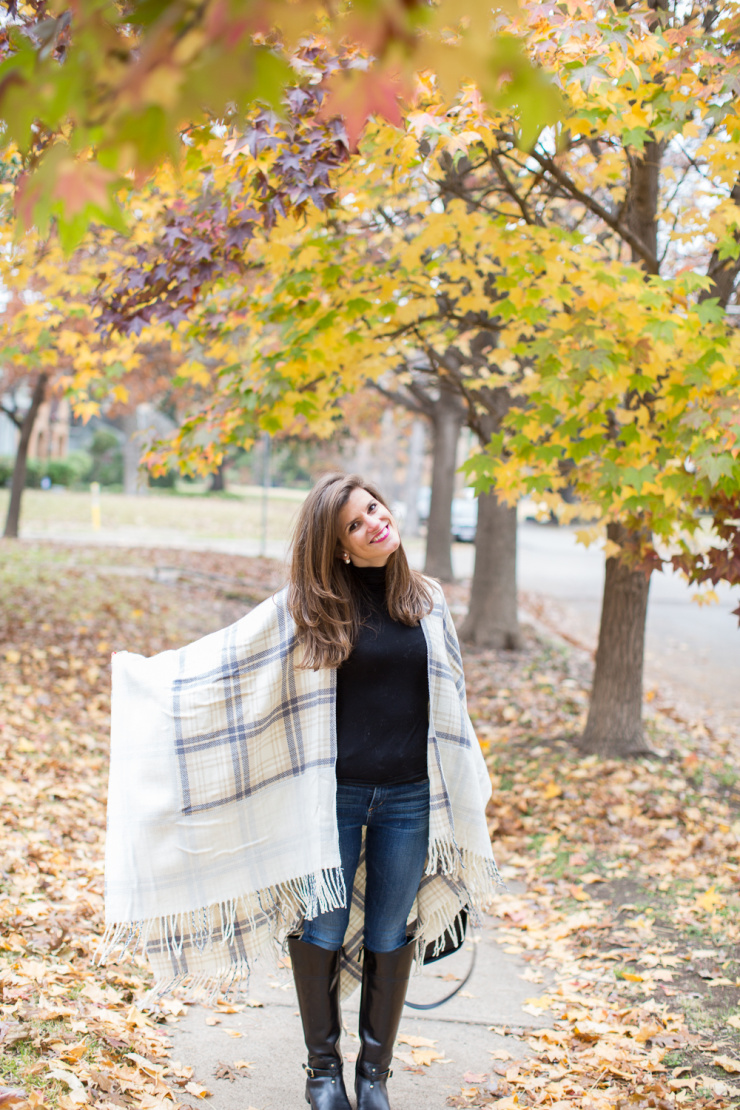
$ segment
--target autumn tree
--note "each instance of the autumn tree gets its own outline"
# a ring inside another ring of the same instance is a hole
[[[696,529],[695,507],[714,498],[737,505],[739,476],[732,430],[738,386],[733,371],[735,339],[727,316],[740,266],[739,211],[740,132],[732,89],[737,79],[737,8],[717,5],[706,11],[664,3],[603,8],[579,3],[580,22],[559,6],[529,5],[521,31],[548,70],[560,73],[565,115],[556,133],[543,136],[532,150],[522,150],[515,126],[505,119],[490,120],[471,96],[467,111],[431,112],[416,122],[428,142],[448,130],[469,134],[460,157],[451,160],[439,178],[440,196],[509,220],[510,237],[500,250],[508,271],[496,283],[502,302],[499,358],[527,371],[515,390],[524,405],[507,419],[513,437],[495,436],[489,464],[477,469],[510,496],[529,490],[544,496],[571,483],[607,526],[607,572],[593,693],[583,747],[611,755],[642,750],[641,701],[645,619],[650,575],[671,541],[686,546]]]
[[[244,161],[246,189],[223,193],[229,202],[168,215],[161,232],[190,253],[148,251],[129,270],[134,280],[108,297],[108,311],[139,329],[164,319],[209,337],[217,388],[212,404],[185,422],[172,449],[195,462],[207,442],[242,436],[246,420],[279,429],[304,419],[329,434],[339,395],[386,371],[406,353],[459,353],[459,383],[477,412],[498,419],[503,428],[473,467],[482,490],[495,481],[496,496],[512,498],[528,489],[556,499],[567,483],[607,528],[609,561],[603,625],[586,746],[612,753],[641,749],[640,698],[647,570],[661,561],[655,538],[687,546],[697,500],[736,497],[734,441],[725,433],[735,396],[732,343],[724,317],[737,274],[737,128],[734,104],[736,12],[716,6],[708,14],[665,3],[600,8],[579,4],[530,3],[502,38],[519,57],[523,43],[561,83],[562,123],[538,136],[519,109],[527,104],[528,84],[505,83],[509,108],[491,111],[472,86],[456,101],[436,87],[409,117],[410,130],[397,138],[401,166],[413,168],[419,208],[396,220],[396,176],[386,168],[387,202],[379,207],[368,184],[376,164],[361,157],[347,164],[340,200],[327,217],[305,202],[305,173],[294,180],[286,146],[305,136],[297,165],[302,168],[314,142],[331,151],[313,104],[298,123],[266,114],[229,134],[225,160]],[[197,268],[217,256],[210,242],[234,250],[234,264],[250,273],[241,289]],[[292,94],[298,106],[322,88],[320,73]],[[339,123],[329,175],[345,174]],[[281,190],[304,223],[282,222]],[[240,317],[239,363],[225,334]],[[337,183],[312,176],[314,192],[337,193]],[[437,294],[441,281],[454,288],[448,311]],[[219,187],[204,174],[203,197],[217,198]],[[245,206],[262,189],[253,213]],[[506,395],[508,412],[494,411]]]
[[[68,389],[72,380],[78,384],[77,411],[83,416],[98,412],[103,405],[110,414],[127,411],[143,400],[155,400],[171,391],[178,355],[168,328],[150,329],[145,339],[120,335],[105,338],[95,325],[93,301],[102,268],[120,266],[124,256],[115,246],[129,245],[108,229],[98,228],[87,235],[84,247],[66,257],[56,237],[43,239],[30,232],[16,242],[11,224],[6,223],[0,234],[0,278],[8,298],[0,323],[0,387],[9,399],[2,407],[18,427],[19,434],[4,536],[17,538],[26,473],[27,451],[41,402]],[[24,388],[31,400],[23,409],[18,404],[18,395]]]

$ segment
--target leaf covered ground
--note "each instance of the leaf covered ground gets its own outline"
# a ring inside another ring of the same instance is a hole
[[[491,769],[495,793],[488,810],[495,851],[512,890],[500,900],[501,944],[524,960],[532,987],[531,1009],[543,1026],[534,1034],[511,1028],[508,1033],[529,1043],[524,1063],[492,1056],[489,1074],[461,1077],[461,1091],[449,1104],[463,1107],[680,1107],[725,1108],[740,1098],[740,784],[737,755],[699,721],[674,720],[669,706],[648,705],[648,733],[661,758],[626,764],[580,757],[571,743],[585,712],[590,665],[587,656],[529,629],[523,653],[466,652],[470,708]],[[145,962],[138,958],[99,969],[92,960],[101,931],[110,652],[122,648],[152,654],[228,624],[281,583],[282,569],[275,563],[197,552],[75,548],[57,544],[5,543],[0,546],[0,744],[4,771],[0,784],[0,1071],[0,1101],[7,1107],[168,1107],[197,1104],[207,1093],[187,1064],[168,1057],[166,1031],[184,1009],[176,998],[144,1012],[136,1006],[150,980]],[[453,612],[464,607],[464,589],[450,590]]]

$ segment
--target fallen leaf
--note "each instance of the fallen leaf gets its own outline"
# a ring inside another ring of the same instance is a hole
[[[184,1089],[195,1097],[200,1098],[206,1098],[211,1096],[212,1092],[205,1087],[193,1081],[191,1081],[186,1084]]]
[[[58,1080],[64,1083],[71,1088],[83,1088],[83,1083],[75,1073],[55,1068],[45,1072],[46,1077]]]
[[[33,1033],[33,1027],[29,1024],[20,1023],[11,1021],[9,1022],[0,1022],[0,1044],[9,1047],[18,1042],[29,1038]]]
[[[438,1041],[419,1036],[404,1034],[400,1034],[397,1039],[398,1043],[402,1043],[414,1048],[434,1047]]]
[[[442,1053],[432,1048],[413,1048],[411,1054],[412,1058],[416,1064],[424,1066],[429,1066],[436,1060],[440,1060],[444,1058]]]
[[[11,1108],[27,1104],[28,1099],[26,1093],[22,1090],[4,1086],[0,1086],[0,1106],[5,1110],[11,1110]]]
[[[225,1079],[233,1083],[238,1077],[235,1071],[228,1065],[222,1062],[219,1062],[214,1072],[215,1079]]]
[[[696,906],[709,912],[713,912],[717,909],[724,907],[726,903],[724,898],[716,892],[716,886],[712,885],[704,894],[696,896],[695,901]]]
[[[740,1074],[740,1061],[735,1060],[728,1056],[724,1055],[713,1058],[712,1063],[714,1065],[723,1068],[726,1072],[734,1074]]]
[[[61,1054],[62,1058],[68,1062],[74,1062],[80,1059],[84,1054],[87,1051],[88,1045],[87,1041],[82,1041],[75,1045],[65,1049]]]
[[[138,1068],[146,1074],[155,1077],[161,1074],[164,1069],[164,1065],[158,1065],[139,1055],[138,1053],[126,1053],[126,1057],[136,1064]]]

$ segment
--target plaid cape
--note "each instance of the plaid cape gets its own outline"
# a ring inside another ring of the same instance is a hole
[[[221,989],[246,976],[254,960],[320,912],[347,904],[335,813],[336,776],[335,669],[304,670],[297,666],[302,654],[283,589],[232,625],[182,648],[149,658],[122,651],[113,656],[112,733],[106,854],[106,930],[99,959],[143,947],[155,973],[155,991],[162,992],[184,982]],[[455,630],[441,589],[432,582],[435,609],[421,621],[427,644],[430,699],[428,757],[431,802],[428,858],[412,914],[419,966],[427,945],[457,931],[461,907],[475,915],[501,881],[493,858],[484,810],[491,791],[489,776],[467,712],[462,664]],[[351,893],[350,919],[342,957],[342,995],[360,982],[365,874],[362,856]]]

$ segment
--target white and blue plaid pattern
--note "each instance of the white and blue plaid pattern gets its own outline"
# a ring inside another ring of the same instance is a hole
[[[233,625],[185,647],[148,658],[124,652],[114,655],[111,767],[106,855],[106,952],[142,943],[162,987],[182,980],[218,983],[246,974],[253,960],[307,918],[352,898],[343,964],[344,994],[360,980],[365,868],[361,860],[352,893],[344,891],[335,818],[335,670],[301,670],[301,650],[282,590]],[[442,592],[435,583],[435,610],[421,622],[427,642],[430,706],[428,761],[430,784],[430,837],[427,867],[412,915],[418,918],[418,951],[450,929],[462,905],[474,911],[488,900],[498,880],[483,810],[490,793],[489,777],[466,710],[463,671],[456,634]]]

